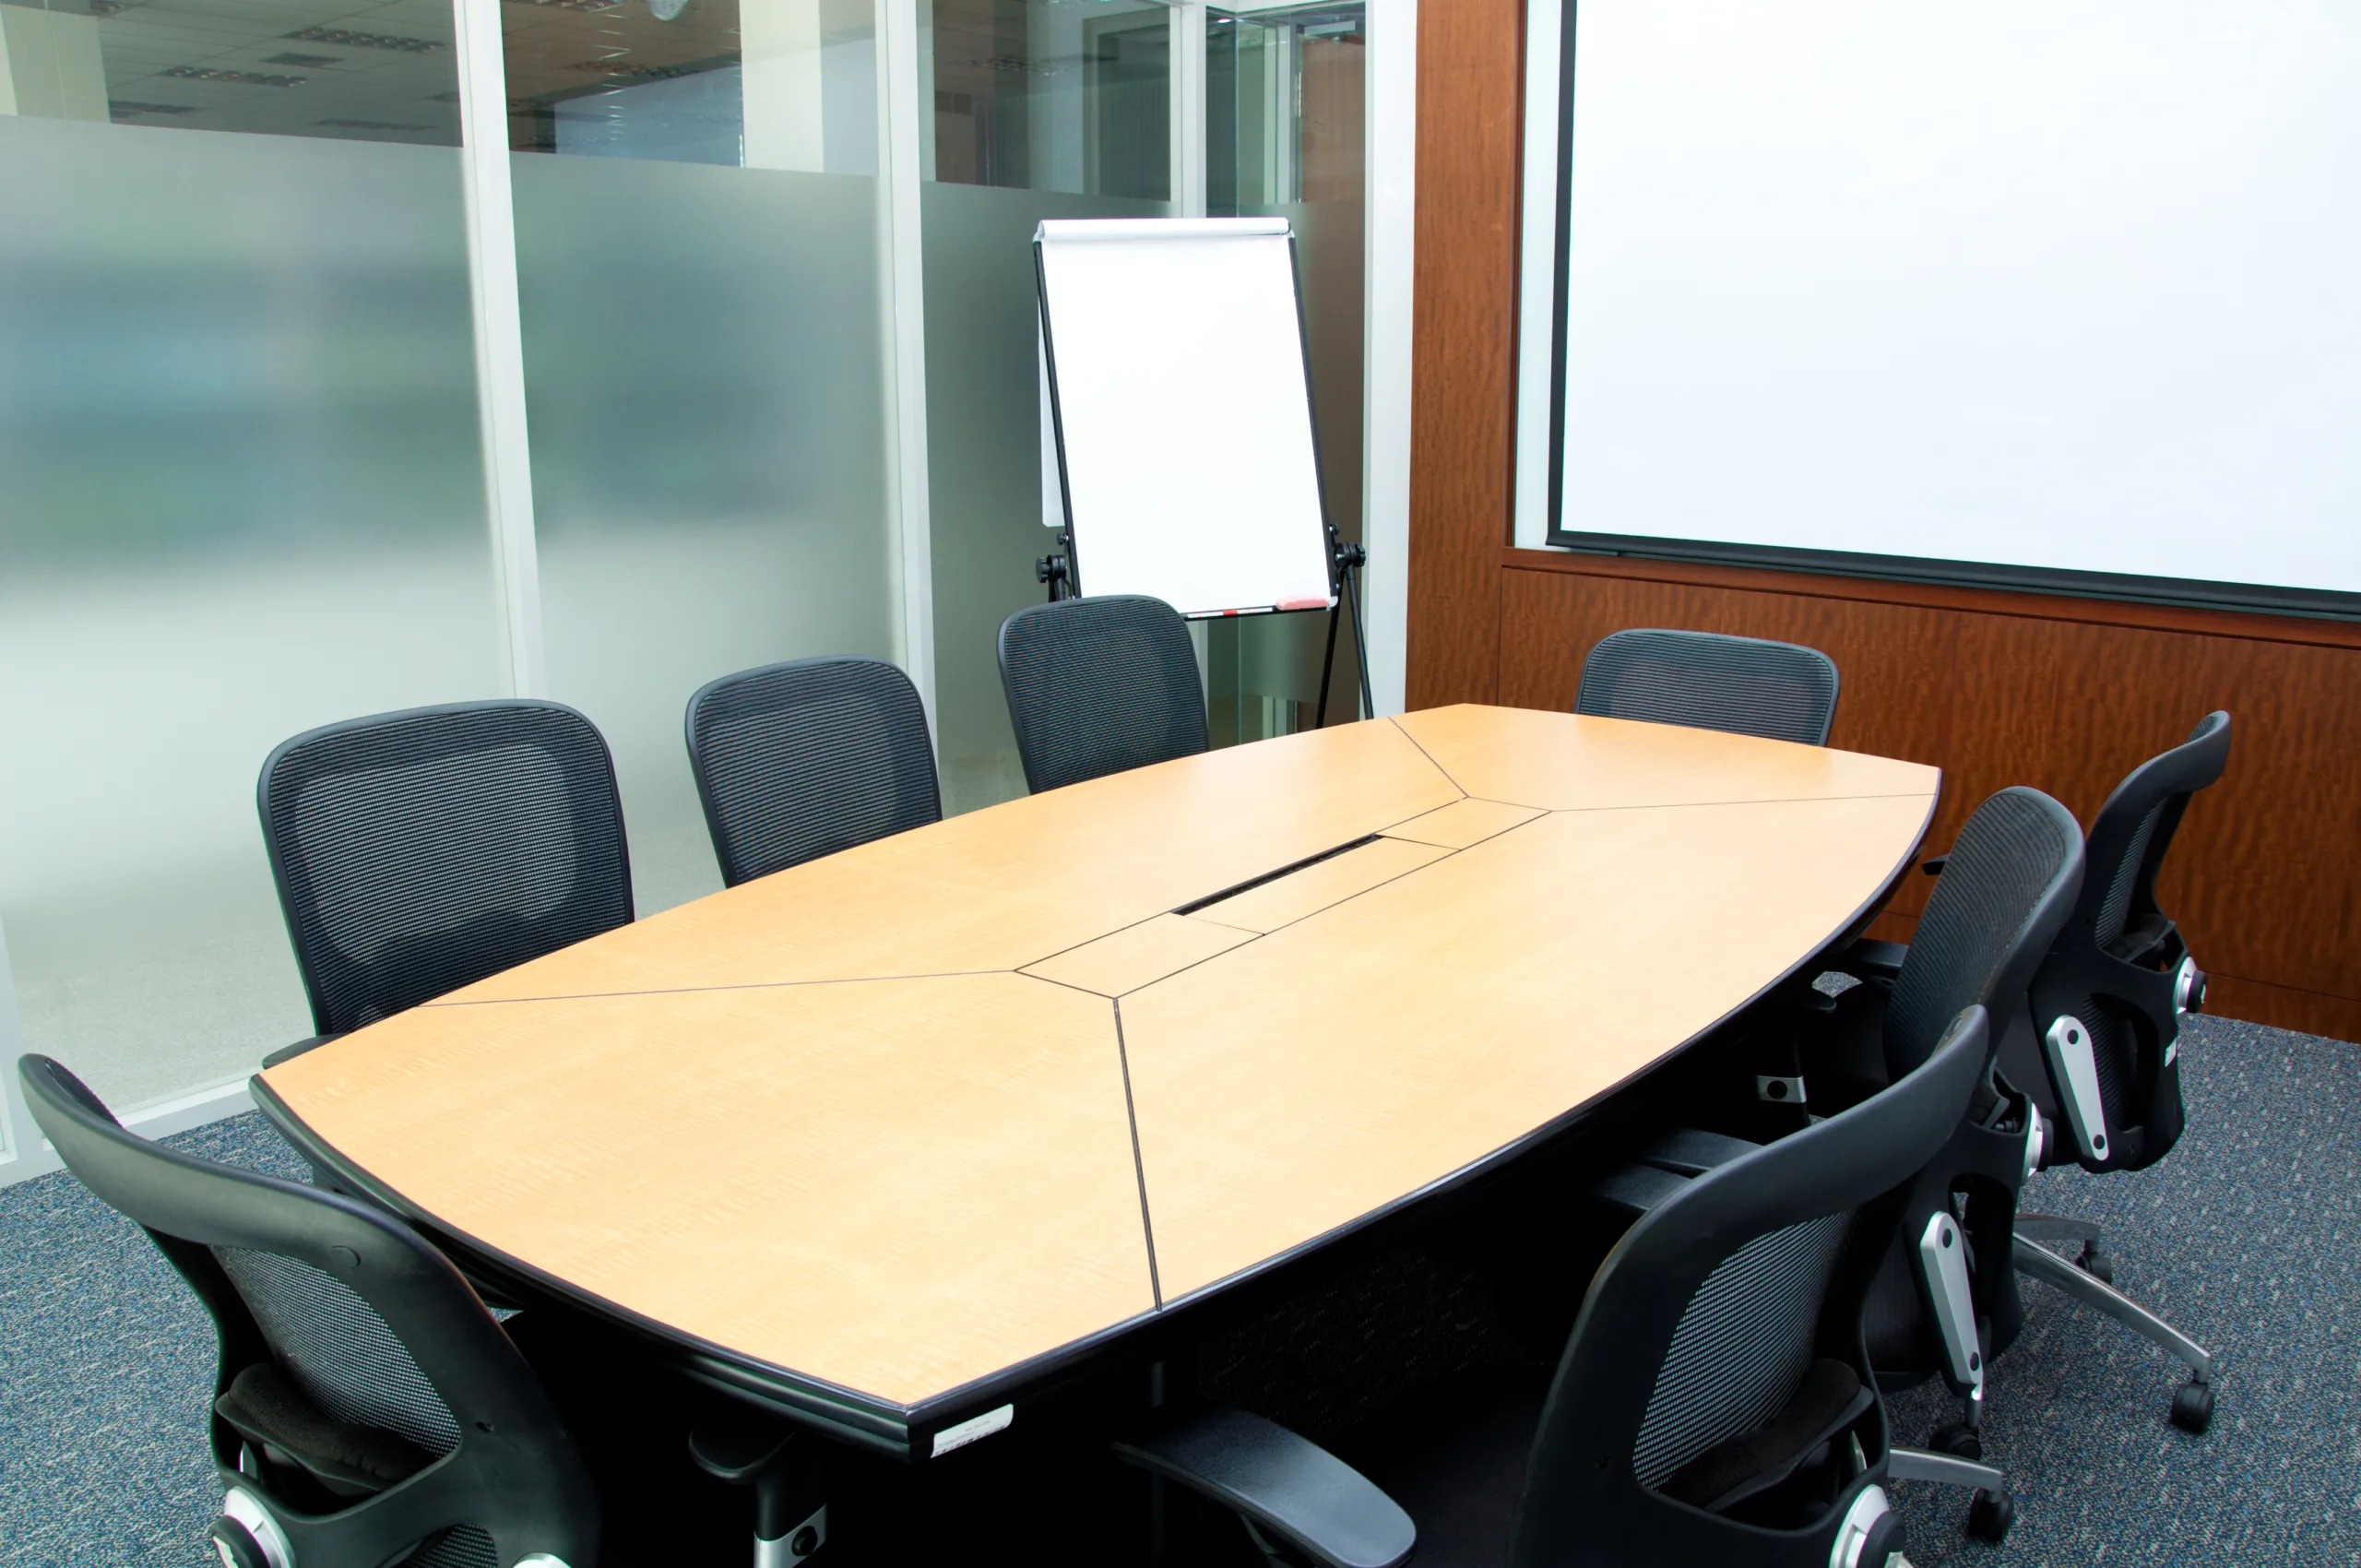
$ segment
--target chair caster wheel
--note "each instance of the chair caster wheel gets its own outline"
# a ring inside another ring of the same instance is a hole
[[[1983,1457],[1983,1449],[1978,1431],[1961,1423],[1948,1423],[1933,1430],[1926,1442],[1930,1451],[1954,1457],[1979,1462]]]
[[[2093,1243],[2084,1247],[2078,1261],[2079,1266],[2087,1274],[2104,1283],[2112,1285],[2114,1277],[2111,1256]]]
[[[2192,1382],[2177,1388],[2172,1399],[2170,1418],[2173,1424],[2193,1433],[2201,1434],[2208,1431],[2213,1412],[2213,1391],[2209,1384]]]
[[[1993,1491],[1978,1488],[1972,1496],[1966,1524],[1967,1532],[1975,1538],[1994,1542],[2002,1541],[2013,1523],[2014,1504],[2012,1494],[2008,1491]]]

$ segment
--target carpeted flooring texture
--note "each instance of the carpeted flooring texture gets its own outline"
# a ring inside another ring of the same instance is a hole
[[[1994,1369],[1987,1453],[2010,1471],[2020,1506],[2014,1533],[1997,1548],[1964,1537],[1964,1495],[1916,1484],[1894,1489],[1911,1523],[1914,1562],[2039,1568],[2118,1563],[2361,1565],[2361,1278],[2351,1240],[2361,1227],[2361,1047],[2237,1023],[2201,1018],[2183,1036],[2189,1128],[2178,1149],[2151,1171],[2105,1178],[2054,1170],[2028,1188],[2027,1207],[2097,1218],[2108,1227],[2118,1285],[2205,1343],[2217,1356],[2219,1397],[2212,1432],[2193,1438],[2165,1422],[2176,1366],[2141,1339],[2029,1283],[2027,1332]],[[215,1494],[198,1420],[211,1380],[212,1334],[201,1310],[139,1233],[59,1175],[0,1190],[0,1563],[18,1568],[203,1568]],[[190,1152],[300,1178],[301,1161],[255,1116],[245,1116],[172,1140]],[[1894,1402],[1897,1435],[1914,1442],[1946,1413],[1937,1390],[1919,1390]]]
[[[1987,1456],[2011,1472],[2019,1521],[2001,1549],[1964,1537],[1964,1494],[1918,1484],[1894,1488],[1920,1567],[1987,1562],[2035,1568],[2124,1563],[2361,1565],[2361,1271],[2352,1240],[2361,1229],[2361,1047],[2228,1020],[2198,1018],[2183,1031],[2181,1051],[2189,1128],[2172,1154],[2145,1171],[2096,1178],[2071,1168],[2041,1173],[2025,1189],[2024,1208],[2094,1219],[2106,1226],[2117,1287],[2193,1337],[2216,1358],[2217,1403],[2211,1431],[2198,1438],[2169,1425],[2165,1416],[2180,1367],[2144,1340],[2037,1283],[2024,1282],[2026,1332],[1992,1367]],[[1940,1387],[1911,1391],[1892,1406],[1898,1438],[1915,1443],[1952,1412]]]
[[[215,1376],[215,1336],[204,1309],[144,1234],[62,1172],[0,1189],[0,1563],[19,1568],[219,1568],[204,1536],[219,1501],[201,1422]],[[187,1153],[307,1181],[309,1168],[258,1115],[250,1112],[168,1140]]]

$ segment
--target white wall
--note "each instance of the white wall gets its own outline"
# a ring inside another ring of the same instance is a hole
[[[1412,299],[1415,251],[1418,0],[1370,0],[1367,100],[1367,276],[1365,339],[1364,540],[1368,551],[1366,617],[1373,712],[1382,715],[1403,712],[1406,700],[1406,644],[1412,369]]]

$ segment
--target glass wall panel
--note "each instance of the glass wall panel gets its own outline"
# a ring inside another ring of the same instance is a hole
[[[0,114],[311,137],[457,147],[460,140],[453,15],[448,0],[12,0],[0,6]]]
[[[922,89],[934,103],[933,157],[927,177],[945,183],[1163,200],[1169,188],[1170,24],[1167,9],[1153,0],[1096,0],[1086,6],[1064,0],[922,0]]]
[[[1169,176],[1169,20],[1162,6],[1116,0],[1086,7],[1020,0],[922,0],[921,89],[936,104],[933,171],[921,194],[938,739],[946,813],[970,810],[1026,792],[995,661],[996,632],[1004,616],[1044,597],[1033,563],[1056,546],[1043,522],[1041,432],[1033,234],[1041,219],[1170,216]]]
[[[71,1063],[108,1099],[132,1107],[236,1075],[310,1028],[255,823],[255,778],[270,747],[308,726],[399,707],[496,695],[500,682],[480,452],[458,153],[447,148],[244,135],[196,136],[68,119],[0,114],[0,902],[27,1044]],[[269,21],[282,32],[312,25],[292,7]]]
[[[996,634],[1005,616],[1047,596],[1035,576],[1035,561],[1056,549],[1056,534],[1044,526],[1033,234],[1044,218],[1169,217],[1169,204],[1009,191],[942,183],[922,188],[928,421],[939,751],[946,814],[955,814],[1021,796],[1026,790],[996,661]]]
[[[1358,541],[1362,513],[1365,245],[1365,6],[1356,2],[1208,16],[1208,213],[1286,216],[1297,233],[1323,490],[1329,517],[1345,540]],[[1289,614],[1210,624],[1207,628],[1209,720],[1215,744],[1231,743],[1294,731],[1315,724],[1328,626],[1326,615]],[[1348,625],[1338,632],[1328,711],[1332,722],[1358,716],[1357,666]]]
[[[554,695],[584,708],[609,737],[623,786],[640,910],[647,914],[720,885],[681,737],[685,699],[706,680],[756,664],[831,652],[892,656],[896,640],[878,240],[874,47],[867,0],[637,0],[614,6],[505,6],[521,303],[549,675]]]

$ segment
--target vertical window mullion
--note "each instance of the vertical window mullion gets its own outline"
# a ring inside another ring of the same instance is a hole
[[[939,741],[941,727],[936,712],[933,605],[920,191],[928,168],[934,110],[931,73],[922,69],[920,0],[875,0],[875,26],[881,54],[878,100],[880,126],[879,264],[883,273],[881,329],[886,371],[889,491],[896,526],[901,664],[917,688]]]
[[[453,0],[457,43],[465,204],[485,489],[505,682],[511,695],[541,695],[548,692],[535,522],[511,178],[506,79],[500,0]]]

